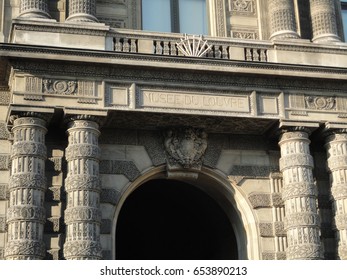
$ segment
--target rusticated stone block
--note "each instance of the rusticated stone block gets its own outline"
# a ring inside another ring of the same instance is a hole
[[[263,252],[262,255],[262,259],[265,260],[275,260],[276,258],[276,253],[274,252]]]
[[[282,194],[280,193],[272,193],[271,196],[272,201],[272,205],[275,207],[282,207],[284,204],[284,202],[282,198]]]
[[[104,160],[100,162],[100,173],[103,174],[122,174],[127,177],[130,181],[134,181],[136,178],[140,176],[140,172],[136,166],[132,161],[112,160]]]
[[[110,250],[103,250],[102,253],[102,259],[105,260],[112,260],[112,254]]]
[[[6,184],[0,184],[0,200],[6,200],[8,196],[7,195],[8,185]]]
[[[139,144],[145,147],[146,150],[154,166],[158,166],[166,163],[166,159],[163,144],[163,137],[160,132],[161,131],[145,131],[140,133],[139,138]]]
[[[262,193],[251,193],[248,198],[249,198],[249,200],[254,209],[258,208],[262,208],[271,207],[271,198],[270,194]]]
[[[116,205],[117,202],[119,197],[119,192],[117,190],[113,189],[102,189],[101,192],[100,197],[100,201],[103,203],[109,203],[115,205]]]
[[[107,219],[103,219],[101,220],[100,233],[103,234],[107,234],[111,233],[112,224],[111,220]]]
[[[276,221],[274,224],[275,235],[278,236],[286,236],[286,232],[284,228],[284,222],[280,221]]]
[[[9,131],[7,130],[6,123],[4,123],[0,122],[0,139],[6,140],[9,139],[10,135]]]
[[[260,235],[263,237],[273,237],[274,234],[273,229],[273,224],[271,223],[260,223],[259,225]]]
[[[6,230],[6,217],[4,215],[0,215],[0,232],[5,232]]]
[[[282,251],[284,252],[276,252],[276,259],[279,260],[286,260],[286,252]]]
[[[0,155],[0,170],[8,170],[10,166],[10,159],[8,155]]]

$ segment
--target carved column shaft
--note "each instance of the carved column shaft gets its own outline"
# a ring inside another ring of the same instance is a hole
[[[335,215],[334,220],[334,230],[336,233],[338,259],[347,260],[347,133],[335,133],[327,137],[327,142],[326,146],[328,159],[328,169],[330,173],[331,189],[331,198],[333,206],[333,210]]]
[[[96,17],[96,0],[70,0],[69,3],[69,16],[66,21],[87,22],[98,22],[97,18]]]
[[[21,0],[20,3],[20,17],[33,18],[51,18],[49,14],[48,7],[48,0]]]
[[[313,170],[313,159],[310,154],[309,147],[310,141],[308,138],[308,133],[300,131],[288,132],[282,134],[279,144],[281,148],[280,168],[283,175],[283,198],[285,205],[285,210],[286,214],[285,221],[285,229],[287,232],[288,245],[287,252],[287,259],[320,259],[322,256],[321,252],[320,231],[320,223],[316,205],[317,201],[317,189],[313,177],[312,168]]]
[[[100,193],[101,189],[99,175],[99,156],[100,152],[98,144],[98,139],[99,135],[98,124],[92,121],[84,120],[76,120],[69,123],[68,134],[68,146],[66,150],[66,157],[68,164],[68,173],[65,182],[65,186],[67,194],[67,208],[65,211],[65,222],[67,226],[66,233],[66,241],[64,245],[64,255],[67,260],[101,259],[100,228],[101,217],[100,204]]]
[[[297,31],[297,29],[295,17],[293,0],[269,0],[269,10],[270,20],[271,34],[270,39],[282,39],[295,38],[299,38]]]
[[[45,219],[44,196],[46,188],[45,168],[46,152],[45,140],[46,128],[46,124],[44,120],[33,117],[23,117],[15,120],[12,131],[14,136],[14,140],[11,153],[12,169],[9,185],[10,196],[7,216],[8,230],[8,239],[5,251],[5,258],[10,260],[17,259],[42,259],[45,255],[45,245],[43,241],[43,234]]]
[[[338,41],[342,41],[341,40],[338,35],[336,17],[335,4],[335,0],[310,0],[310,10],[312,23],[313,37],[312,41],[317,42]]]

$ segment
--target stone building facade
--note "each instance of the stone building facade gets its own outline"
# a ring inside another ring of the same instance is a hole
[[[0,178],[0,259],[86,259],[159,258],[188,259],[347,259],[347,46],[344,40],[340,0],[204,0],[208,21],[208,35],[142,31],[143,3],[139,0],[1,0],[0,5]]]

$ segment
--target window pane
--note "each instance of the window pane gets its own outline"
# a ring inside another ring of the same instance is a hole
[[[171,13],[170,4],[170,0],[142,0],[142,22],[143,30],[155,31],[164,32],[171,32],[171,19],[170,15]]]
[[[342,7],[342,17],[344,32],[344,36],[346,43],[347,41],[347,2],[345,1],[341,1],[344,3],[346,2]]]
[[[206,4],[206,0],[179,0],[179,9],[180,31],[181,33],[196,34],[207,34],[207,27]]]

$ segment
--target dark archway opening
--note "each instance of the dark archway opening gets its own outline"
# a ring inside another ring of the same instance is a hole
[[[173,260],[194,259],[203,260],[238,259],[236,238],[230,222],[226,214],[216,201],[203,191],[192,185],[178,181],[158,179],[145,183],[134,191],[126,200],[120,212],[117,223],[116,236],[116,259],[156,259]]]

